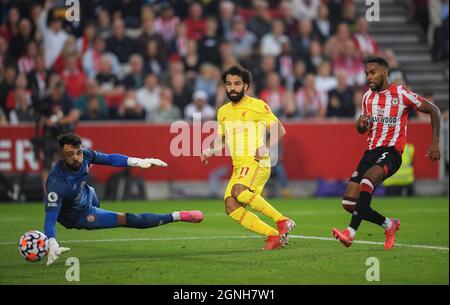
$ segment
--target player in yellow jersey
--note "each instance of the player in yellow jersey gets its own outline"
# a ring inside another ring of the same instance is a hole
[[[230,152],[233,162],[233,172],[224,196],[226,212],[230,217],[246,229],[262,235],[267,236],[265,249],[270,250],[277,249],[287,244],[288,240],[288,233],[296,226],[293,221],[284,216],[268,203],[261,195],[264,186],[270,176],[271,164],[269,154],[270,148],[275,146],[286,133],[283,126],[264,101],[251,97],[246,94],[251,82],[252,77],[250,72],[238,66],[233,66],[222,74],[222,79],[226,87],[226,93],[230,101],[219,109],[217,114],[218,130],[216,137],[210,148],[203,150],[201,158],[202,162],[207,163],[208,158],[221,152],[225,142]],[[273,219],[277,225],[277,229],[265,223],[256,215],[246,208],[247,206]]]

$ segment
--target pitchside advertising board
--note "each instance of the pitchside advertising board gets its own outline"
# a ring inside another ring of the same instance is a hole
[[[199,158],[202,146],[207,145],[213,131],[209,129],[195,128],[190,125],[176,127],[164,125],[109,123],[107,124],[79,124],[75,130],[83,139],[83,146],[108,153],[119,153],[136,157],[153,157],[165,160],[170,166],[166,168],[155,168],[149,171],[133,168],[133,174],[149,180],[165,181],[184,180],[206,180],[210,172],[222,166],[231,167],[231,159],[225,156],[212,158],[206,166],[201,163]],[[279,159],[286,169],[289,178],[294,180],[303,179],[312,180],[317,178],[332,179],[348,179],[367,147],[366,137],[357,133],[354,128],[354,122],[348,122],[310,123],[285,123],[287,133],[283,140],[283,147]],[[35,160],[32,145],[30,140],[34,135],[34,127],[30,125],[0,128],[0,171],[9,173],[26,172],[39,172],[42,164]],[[415,161],[415,174],[418,179],[432,179],[438,177],[438,162],[432,163],[424,157],[431,142],[431,124],[411,121],[408,127],[408,142],[414,144],[416,150]],[[106,181],[109,176],[120,169],[104,166],[94,165],[91,172],[98,181]]]

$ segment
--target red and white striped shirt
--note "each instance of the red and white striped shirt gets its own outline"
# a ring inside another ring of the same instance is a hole
[[[368,116],[370,124],[369,126],[368,137],[369,150],[379,147],[395,147],[396,150],[402,153],[407,140],[407,125],[408,113],[411,108],[415,109],[421,106],[424,99],[411,91],[409,91],[402,85],[391,84],[386,90],[379,92],[375,92],[369,89],[364,95],[362,101],[362,114]]]

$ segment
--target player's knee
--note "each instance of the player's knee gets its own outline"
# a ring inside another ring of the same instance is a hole
[[[356,206],[356,201],[343,200],[342,202],[342,206],[345,210],[351,214],[356,210],[357,204]]]
[[[237,200],[240,194],[247,189],[249,189],[246,186],[238,184],[234,185],[231,191],[232,196]]]
[[[235,210],[240,207],[242,206],[238,204],[230,197],[226,199],[224,203],[225,203],[225,212],[228,216],[229,215]]]

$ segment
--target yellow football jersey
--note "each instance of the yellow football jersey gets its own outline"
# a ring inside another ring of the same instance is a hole
[[[255,153],[257,148],[265,144],[266,130],[272,122],[278,122],[277,118],[272,112],[267,104],[262,100],[254,98],[246,95],[239,103],[235,104],[230,102],[224,105],[219,109],[217,114],[218,128],[218,135],[225,135],[227,146],[233,160],[233,166],[238,167],[254,159]],[[269,159],[267,155],[265,162]]]

